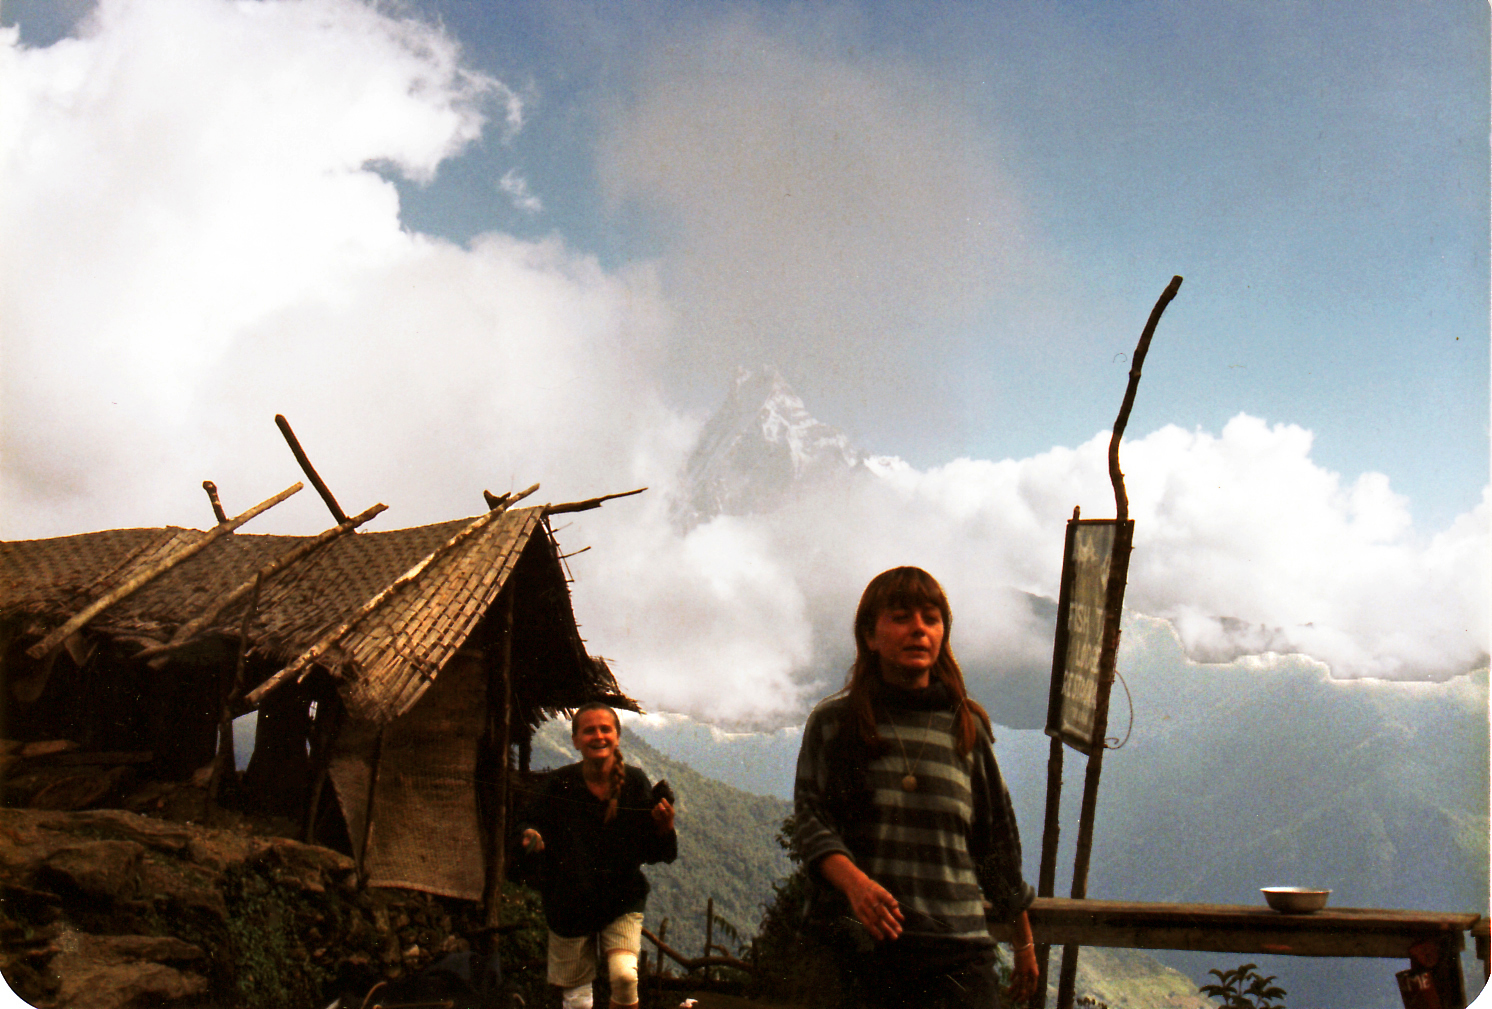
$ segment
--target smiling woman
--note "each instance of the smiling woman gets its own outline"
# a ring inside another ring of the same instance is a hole
[[[582,706],[572,719],[572,743],[583,759],[553,772],[546,782],[537,817],[519,828],[526,856],[543,861],[543,905],[548,928],[548,981],[561,989],[563,1009],[591,1009],[598,951],[607,961],[613,1008],[637,1005],[637,968],[644,909],[649,885],[639,868],[642,864],[674,861],[677,855],[673,804],[661,782],[658,796],[641,769],[626,766],[619,748],[621,725],[615,710],[599,702]]]

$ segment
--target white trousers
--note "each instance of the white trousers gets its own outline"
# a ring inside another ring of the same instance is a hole
[[[637,1002],[637,962],[641,950],[642,912],[623,914],[605,926],[598,936],[563,937],[549,931],[547,973],[549,983],[565,990],[567,1000],[571,991],[589,987],[596,977],[597,948],[607,960],[614,1001],[625,1005]],[[577,992],[576,1007],[582,1006]]]

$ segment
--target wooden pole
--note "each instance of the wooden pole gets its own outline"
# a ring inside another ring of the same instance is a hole
[[[1135,399],[1145,357],[1159,319],[1179,289],[1183,277],[1175,275],[1154,306],[1132,358],[1126,392],[1112,432],[1108,455],[1109,471],[1116,501],[1116,527],[1106,588],[1105,621],[1100,655],[1098,696],[1095,711],[1094,750],[1088,759],[1080,818],[1071,898],[1085,899],[1099,784],[1106,734],[1109,694],[1115,673],[1122,607],[1132,543],[1132,527],[1128,520],[1128,500],[1119,463],[1119,447]],[[1073,1009],[1079,946],[1067,944],[1064,948],[1057,1002],[1058,1009]]]
[[[219,725],[219,747],[208,784],[208,809],[216,809],[222,781],[227,774],[236,770],[236,760],[232,728],[232,712],[235,701],[242,692],[246,670],[246,659],[250,638],[250,627],[257,610],[261,588],[260,579],[256,578],[253,585],[251,598],[240,625],[239,643],[233,679],[221,698]]]
[[[210,480],[204,480],[202,485],[208,496],[213,511],[218,524],[226,523],[228,519],[218,495],[218,491],[214,482]]]
[[[340,713],[330,710],[331,701],[322,700],[317,704],[316,717],[312,724],[313,736],[310,747],[311,752],[312,782],[302,825],[302,839],[304,843],[314,843],[316,826],[322,797],[329,772],[331,750],[341,723]]]
[[[498,701],[496,742],[499,751],[496,806],[492,832],[492,870],[486,897],[486,925],[494,928],[500,923],[502,903],[502,886],[506,873],[506,849],[509,755],[511,739],[512,675],[512,641],[516,587],[511,582],[505,589],[500,613],[502,640],[500,648],[497,691]],[[492,940],[495,946],[498,940],[494,930]]]
[[[225,524],[218,525],[199,540],[149,566],[124,584],[107,593],[27,650],[27,654],[34,659],[41,659],[62,643],[68,637],[85,626],[101,612],[140,589],[160,575],[200,552],[223,535],[230,533],[253,518],[303,489],[303,484],[298,482],[285,490],[248,510]]]
[[[1046,801],[1042,854],[1037,894],[1042,897],[1054,896],[1055,867],[1060,835],[1059,823],[1064,754],[1064,744],[1058,736],[1052,736],[1049,742]],[[1038,943],[1035,950],[1039,969],[1038,985],[1028,1004],[1033,1009],[1045,1009],[1049,969],[1050,944]]]
[[[277,413],[274,419],[299,465],[332,514],[338,524],[346,522],[348,518],[322,479],[313,467],[285,417]]]
[[[1128,517],[1128,501],[1119,464],[1119,450],[1120,442],[1132,408],[1141,376],[1142,365],[1147,354],[1153,334],[1163,312],[1179,291],[1183,278],[1175,275],[1157,301],[1147,322],[1131,361],[1128,384],[1123,402],[1112,433],[1108,456],[1110,477],[1116,500],[1116,514],[1121,527]],[[1115,544],[1115,556],[1119,555],[1117,538]]]
[[[371,842],[375,814],[378,779],[381,766],[382,749],[386,727],[380,729],[375,740],[369,773],[369,779],[361,844],[355,853],[357,857],[357,869],[360,878],[365,882],[368,877],[367,863],[368,857],[368,849]]]
[[[403,587],[416,579],[428,566],[503,512],[490,511],[465,526],[446,542],[421,560],[366,602],[351,616],[325,635],[288,665],[267,679],[247,695],[246,702],[252,706],[257,706],[265,695],[279,687],[291,677],[301,678],[309,666],[347,633],[353,626],[373,612]]]
[[[710,958],[713,946],[713,896],[707,898],[705,941],[703,957]],[[709,967],[705,967],[704,972],[705,980],[709,980],[711,975]]]
[[[1048,717],[1050,738],[1042,851],[1037,892],[1040,897],[1054,896],[1056,867],[1060,837],[1060,803],[1063,784],[1064,747],[1060,733],[1060,717],[1063,679],[1065,674],[1069,644],[1066,618],[1070,605],[1072,573],[1066,559],[1072,556],[1076,526],[1081,514],[1080,506],[1075,506],[1066,531],[1064,546],[1064,562],[1058,598],[1058,621],[1055,631]],[[1045,1009],[1049,968],[1050,944],[1038,943],[1035,950],[1039,971],[1038,984],[1028,1003],[1031,1009]]]

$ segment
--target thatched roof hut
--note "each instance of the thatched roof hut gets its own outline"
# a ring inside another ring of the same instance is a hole
[[[229,717],[259,707],[258,739],[243,782],[246,799],[273,813],[300,816],[306,838],[350,850],[369,884],[400,886],[466,899],[482,899],[500,865],[508,758],[546,717],[596,698],[634,710],[603,661],[588,654],[574,620],[562,561],[547,516],[575,506],[498,507],[479,517],[386,532],[349,532],[359,516],[318,537],[266,536],[172,528],[111,530],[49,539],[0,543],[0,736],[12,741],[71,740],[85,754],[130,756],[156,776],[186,776],[212,762]]]

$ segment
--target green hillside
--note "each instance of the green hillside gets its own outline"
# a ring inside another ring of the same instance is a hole
[[[1125,671],[1138,717],[1129,744],[1105,759],[1088,893],[1099,898],[1257,905],[1260,886],[1297,885],[1330,888],[1332,905],[1488,913],[1488,742],[1486,670],[1439,685],[1332,680],[1321,665],[1300,657],[1280,657],[1271,662],[1202,666],[1178,661],[1168,626],[1134,619],[1125,628],[1137,658]],[[1252,956],[1290,992],[1289,1004],[1349,1009],[1396,1009],[1401,1003],[1390,962]],[[1164,952],[1159,958],[1201,979],[1208,968],[1233,965],[1222,955]],[[1080,780],[1077,761],[1069,794],[1074,824]],[[1462,962],[1479,990],[1479,966],[1468,953]],[[1065,844],[1061,865],[1071,866],[1070,848]]]

